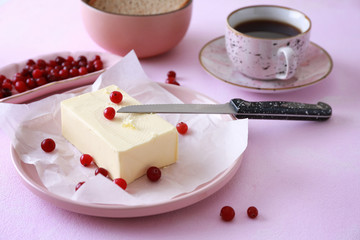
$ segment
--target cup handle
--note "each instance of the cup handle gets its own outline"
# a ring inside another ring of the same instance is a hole
[[[278,63],[278,73],[276,74],[276,78],[279,79],[285,80],[290,78],[294,76],[296,67],[297,67],[297,58],[293,49],[289,47],[282,47],[278,49],[277,55],[279,60]],[[285,67],[285,71],[281,70]],[[279,59],[284,59],[284,62],[283,60]]]

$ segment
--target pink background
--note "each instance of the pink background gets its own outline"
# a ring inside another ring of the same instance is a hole
[[[360,5],[359,0],[320,0],[316,1],[286,0],[242,1],[194,0],[193,16],[188,33],[180,44],[168,54],[141,61],[144,70],[153,81],[164,82],[168,70],[176,70],[180,85],[201,92],[223,103],[234,97],[241,97],[247,100],[280,100],[310,102],[325,101],[333,107],[333,116],[329,121],[321,123],[286,121],[270,121],[250,120],[249,125],[249,145],[239,170],[233,179],[222,189],[208,198],[187,208],[156,216],[128,219],[112,219],[87,216],[62,210],[32,194],[23,184],[10,160],[10,139],[0,131],[0,183],[0,239],[189,239],[360,239],[360,93],[359,67]],[[313,26],[311,39],[329,52],[334,62],[333,71],[327,79],[316,85],[295,92],[271,94],[250,93],[216,79],[205,72],[198,61],[198,54],[203,45],[215,38],[224,34],[226,16],[236,8],[258,4],[277,4],[296,8],[306,13],[312,20]],[[0,0],[0,67],[43,54],[62,51],[104,51],[88,37],[79,14],[80,0],[47,1]],[[231,205],[237,211],[234,221],[227,223],[220,220],[219,211],[223,205]],[[254,220],[247,218],[246,210],[251,204],[259,208],[259,217]]]

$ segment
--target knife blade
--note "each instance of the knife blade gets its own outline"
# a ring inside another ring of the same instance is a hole
[[[230,114],[239,119],[245,118],[252,119],[263,119],[286,120],[302,120],[323,121],[329,119],[332,114],[332,108],[327,104],[323,102],[319,102],[316,104],[310,104],[297,102],[275,101],[250,102],[242,99],[236,98],[225,104],[156,104],[132,105],[123,107],[117,110],[118,113],[166,113],[189,114]]]

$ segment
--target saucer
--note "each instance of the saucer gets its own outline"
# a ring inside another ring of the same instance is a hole
[[[301,89],[315,84],[326,78],[332,70],[333,64],[331,57],[324,49],[312,42],[310,44],[306,52],[306,57],[302,64],[299,66],[297,71],[293,78],[286,80],[258,80],[252,79],[242,74],[234,68],[230,60],[227,55],[224,35],[208,42],[201,50],[199,54],[199,59],[202,66],[206,71],[215,77],[227,83],[240,87],[244,90],[255,92],[273,93],[276,92],[286,92]]]

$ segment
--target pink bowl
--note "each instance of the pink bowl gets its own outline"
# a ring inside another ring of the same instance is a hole
[[[190,23],[192,11],[192,0],[191,0],[182,8],[178,10],[162,14],[150,15],[129,15],[115,14],[99,10],[89,5],[87,0],[82,0],[81,9],[84,25],[91,38],[101,47],[115,54],[122,56],[126,55],[129,51],[134,50],[139,58],[146,58],[164,53],[175,47],[182,39],[187,31]]]

